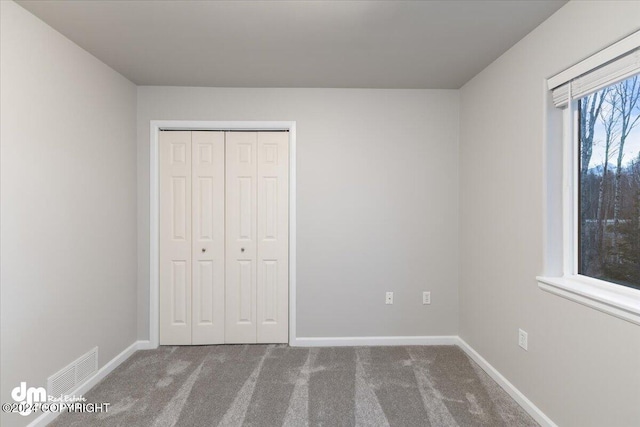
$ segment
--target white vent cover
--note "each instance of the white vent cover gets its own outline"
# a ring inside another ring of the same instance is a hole
[[[90,377],[96,373],[98,368],[97,347],[77,360],[76,365],[76,384],[80,384]]]
[[[88,379],[97,373],[98,367],[98,346],[86,353],[53,375],[48,378],[48,388],[47,386],[48,395],[58,398],[63,395],[66,395],[70,393]]]
[[[75,388],[75,366],[71,365],[64,368],[60,371],[52,376],[48,380],[48,395],[58,397],[69,392]]]

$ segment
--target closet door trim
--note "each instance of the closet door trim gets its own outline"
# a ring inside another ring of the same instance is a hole
[[[168,120],[150,120],[150,166],[149,176],[150,184],[150,205],[149,222],[150,226],[149,245],[150,254],[149,263],[149,297],[148,306],[149,311],[148,322],[149,341],[144,340],[138,341],[138,349],[157,348],[159,344],[159,264],[160,249],[159,240],[159,199],[159,134],[161,130],[214,131],[289,131],[289,169],[288,174],[289,212],[289,256],[288,260],[289,294],[288,314],[289,318],[289,332],[288,341],[291,346],[298,346],[296,330],[296,121],[190,121]],[[143,323],[142,329],[146,329]]]

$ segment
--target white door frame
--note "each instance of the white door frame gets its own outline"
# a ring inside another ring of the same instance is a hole
[[[159,157],[158,134],[161,129],[167,130],[256,131],[280,130],[289,132],[289,344],[293,345],[296,340],[296,174],[296,121],[187,121],[165,120],[151,120],[150,125],[150,271],[149,306],[149,336],[151,348],[157,348],[159,344]]]

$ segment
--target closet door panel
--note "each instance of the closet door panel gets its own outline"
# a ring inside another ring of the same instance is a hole
[[[256,216],[257,166],[257,132],[228,132],[225,134],[226,142],[226,299],[225,343],[255,343],[257,338],[256,317],[256,250],[257,220]]]
[[[288,142],[289,136],[288,132],[262,132],[258,134],[257,148],[258,152],[257,161],[257,261],[257,343],[288,343],[288,250],[289,230],[288,211],[289,207],[288,186]]]
[[[224,132],[194,131],[192,135],[192,232],[192,255],[193,259],[192,270],[193,277],[192,288],[192,344],[200,345],[224,343],[224,335],[225,261],[225,213],[224,209],[225,189],[225,153]]]
[[[160,237],[160,345],[180,345],[191,344],[191,312],[192,308],[191,299],[191,194],[191,132],[173,131],[163,131],[159,133],[160,175]]]

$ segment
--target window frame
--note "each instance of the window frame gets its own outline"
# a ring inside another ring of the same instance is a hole
[[[547,189],[561,186],[562,214],[561,226],[562,233],[551,234],[549,224],[546,225],[546,252],[550,252],[550,246],[562,249],[554,252],[562,254],[562,263],[555,270],[562,270],[560,275],[548,272],[536,278],[540,289],[625,320],[640,325],[640,290],[604,280],[579,274],[579,167],[579,99],[572,99],[570,85],[568,103],[560,109],[551,105],[550,78],[546,83],[545,124],[548,125],[550,115],[562,114],[562,158],[560,164],[562,168],[561,181],[557,170],[553,171],[547,157],[546,171]],[[547,221],[555,221],[554,217],[559,215],[559,209],[552,211],[554,202],[547,193],[546,208]],[[559,142],[547,130],[547,146]],[[584,64],[593,61],[593,56],[576,65],[584,68]],[[550,270],[549,264],[553,263],[548,259],[554,255],[546,253],[547,262],[545,268]],[[598,68],[591,63],[592,70]]]

